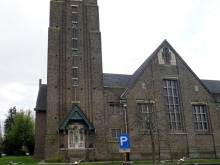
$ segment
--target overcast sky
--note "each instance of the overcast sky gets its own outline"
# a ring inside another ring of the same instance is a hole
[[[105,73],[113,73],[132,74],[141,64],[161,43],[165,38],[169,42],[200,79],[211,79],[220,80],[220,76],[219,72],[220,66],[220,0],[120,0],[98,0],[100,15],[100,26],[102,37],[103,69]],[[33,109],[36,103],[39,81],[42,78],[42,83],[46,83],[47,71],[47,43],[49,20],[49,0],[10,0],[0,2],[0,20],[1,24],[0,29],[1,34],[0,41],[0,54],[1,58],[0,63],[0,120],[4,120],[9,108],[15,106],[19,109]]]

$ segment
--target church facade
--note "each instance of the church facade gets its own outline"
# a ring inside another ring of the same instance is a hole
[[[123,153],[119,153],[118,135],[126,133],[130,138],[130,148],[129,159],[134,160],[141,160],[152,159],[154,149],[157,159],[167,159],[184,157],[195,158],[220,158],[220,125],[219,121],[220,81],[199,79],[168,41],[164,40],[132,75],[114,74],[103,73],[102,68],[101,35],[99,27],[99,14],[97,0],[50,0],[50,23],[48,31],[48,61],[47,84],[39,83],[39,91],[36,104],[35,139],[35,147],[34,158],[41,159],[50,162],[69,162],[77,160],[93,161],[110,160],[123,160]]]

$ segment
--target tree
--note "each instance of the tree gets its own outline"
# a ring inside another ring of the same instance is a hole
[[[16,110],[17,112],[15,105],[14,107],[9,109],[7,118],[6,119],[4,122],[4,130],[6,134],[11,128],[12,122],[13,124],[13,118],[15,114],[16,116]]]
[[[158,142],[158,132],[157,113],[155,105],[155,98],[153,84],[153,79],[149,79],[145,78],[141,83],[139,96],[139,99],[135,101],[137,102],[137,106],[130,110],[129,115],[129,122],[132,123],[128,125],[130,126],[129,130],[133,130],[133,136],[130,136],[133,141],[138,142],[142,149],[144,144],[146,148],[147,151],[150,147],[152,151],[152,159],[153,163],[156,163],[156,145]],[[150,77],[152,76],[148,76],[146,77]]]
[[[153,79],[151,80],[146,80],[146,82],[142,83],[142,93],[145,98],[145,103],[143,104],[139,104],[139,109],[137,114],[139,118],[139,122],[140,120],[142,122],[141,127],[142,125],[142,131],[145,133],[149,132],[150,137],[151,141],[152,153],[152,159],[153,163],[156,163],[156,147],[157,135],[154,133],[158,133],[158,129],[156,125],[156,117],[155,104],[154,106],[155,101],[153,89]]]
[[[151,136],[150,137],[152,150],[152,159],[153,163],[156,163],[156,141],[158,140],[157,135],[158,131],[156,125],[155,115],[156,115],[154,107],[154,104],[151,99],[149,99],[144,103],[138,104],[138,109],[135,115],[136,116],[138,120],[137,125],[139,128],[139,130],[137,131],[143,132],[141,133],[139,138],[143,138],[147,135]]]
[[[13,121],[10,128],[7,132],[5,137],[8,142],[13,145],[15,149],[14,151],[19,149],[20,151],[22,147],[22,146],[26,146],[29,148],[34,145],[34,119],[32,115],[30,110],[25,111],[21,110],[20,112],[16,113],[17,114],[13,116]]]
[[[4,133],[5,137],[3,141],[3,149],[4,153],[8,155],[12,155],[15,149],[17,149],[17,146],[15,146],[9,142],[8,138],[7,137],[8,132],[11,130],[11,126],[13,122],[13,118],[16,114],[16,110],[17,112],[15,105],[14,107],[9,109],[8,112],[8,114],[6,120],[4,122]]]

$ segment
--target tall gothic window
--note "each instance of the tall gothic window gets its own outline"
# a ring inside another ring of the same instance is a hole
[[[69,126],[68,127],[68,148],[85,148],[85,142],[84,127],[83,125],[71,125]]]
[[[194,127],[196,131],[208,131],[209,129],[208,122],[207,113],[207,109],[206,105],[193,105],[192,107],[193,113],[194,123]]]
[[[165,109],[167,116],[169,125],[169,129],[172,130],[183,130],[182,122],[182,118],[180,109],[179,96],[177,80],[164,79],[163,81],[164,85],[164,89],[165,105]]]

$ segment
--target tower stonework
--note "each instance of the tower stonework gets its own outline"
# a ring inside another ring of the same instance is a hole
[[[50,0],[50,20],[48,42],[48,63],[47,98],[46,138],[45,153],[45,161],[68,161],[76,159],[94,159],[93,155],[99,155],[100,151],[103,154],[102,147],[98,147],[104,139],[103,97],[102,59],[101,46],[101,35],[99,27],[99,13],[97,4],[97,0]],[[69,144],[70,138],[77,138],[71,142],[72,143],[83,143],[81,144]],[[100,142],[94,141],[94,136],[99,136]],[[73,137],[69,137],[70,130],[72,130]],[[101,125],[103,126],[96,129],[96,127]],[[73,117],[79,115],[78,119]],[[98,157],[102,160],[102,155]],[[80,128],[75,130],[74,127]],[[95,150],[95,148],[99,148],[99,150]],[[79,114],[82,113],[83,117]],[[72,115],[76,113],[78,115]]]

